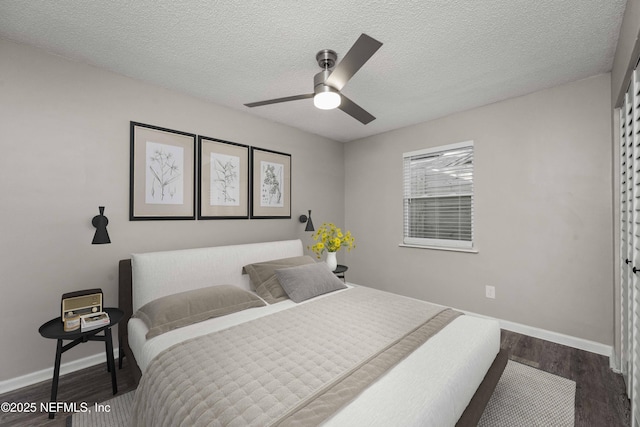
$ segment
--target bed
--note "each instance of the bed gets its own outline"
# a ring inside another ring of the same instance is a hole
[[[507,356],[500,348],[500,330],[496,321],[468,316],[444,307],[357,285],[343,284],[321,263],[307,260],[300,240],[283,241],[135,254],[119,263],[119,304],[126,314],[119,327],[120,367],[125,356],[138,384],[134,406],[133,425],[295,425],[354,426],[363,425],[476,426],[506,364]],[[178,307],[187,307],[188,317]],[[215,310],[208,306],[215,299]]]

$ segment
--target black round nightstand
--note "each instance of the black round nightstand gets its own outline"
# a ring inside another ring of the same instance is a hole
[[[92,341],[104,341],[107,361],[107,370],[111,373],[113,394],[117,394],[117,383],[113,350],[111,327],[117,324],[124,317],[124,312],[117,308],[105,308],[102,310],[109,315],[110,323],[90,331],[81,332],[80,329],[69,332],[64,331],[63,323],[60,317],[51,320],[40,326],[39,331],[40,335],[46,338],[57,340],[57,344],[51,393],[51,402],[56,402],[61,359],[61,354],[81,343]],[[73,341],[63,346],[63,340],[71,340]],[[55,414],[51,411],[48,418],[53,419]],[[102,335],[96,335],[101,332],[105,333]]]
[[[342,278],[345,283],[346,281],[345,277],[345,273],[348,269],[348,266],[338,264],[335,270],[333,271],[335,275],[339,278]]]

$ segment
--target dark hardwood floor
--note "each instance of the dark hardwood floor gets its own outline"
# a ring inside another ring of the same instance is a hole
[[[512,360],[576,381],[575,427],[613,427],[630,425],[630,405],[625,392],[625,386],[622,377],[609,369],[609,359],[603,356],[519,334],[503,330],[501,346],[510,350]],[[112,398],[110,377],[104,364],[60,377],[58,402],[87,402],[90,406]],[[68,414],[59,412],[54,420],[49,420],[46,413],[37,412],[32,414],[0,413],[0,426],[64,426]],[[0,396],[0,402],[34,402],[38,404],[49,401],[51,381],[46,381]],[[118,371],[118,395],[135,389],[133,378],[129,372],[125,357],[123,369]]]
[[[630,426],[630,403],[626,395],[624,381],[621,375],[613,372],[609,367],[609,361],[607,357],[508,331],[502,330],[501,348],[510,349],[510,359],[574,381],[576,382],[575,417],[575,427],[607,427]]]
[[[65,375],[60,377],[57,398],[58,402],[77,403],[86,402],[91,408],[96,403],[101,403],[114,397],[112,393],[111,376],[108,372],[105,363]],[[0,402],[12,402],[37,403],[38,411],[34,413],[8,413],[0,412],[0,426],[30,427],[49,426],[61,427],[66,425],[66,419],[69,413],[57,413],[54,419],[50,420],[47,413],[39,412],[40,402],[49,402],[51,391],[51,379],[0,396]],[[118,396],[135,389],[135,384],[127,363],[127,358],[123,358],[123,369],[117,369]],[[118,362],[116,358],[116,367]]]

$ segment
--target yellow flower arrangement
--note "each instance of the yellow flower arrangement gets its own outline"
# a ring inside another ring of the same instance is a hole
[[[337,227],[332,223],[323,223],[313,235],[313,238],[316,243],[309,247],[317,256],[318,260],[325,251],[332,252],[338,252],[343,246],[349,251],[355,247],[355,240],[350,231],[343,233],[341,229]]]

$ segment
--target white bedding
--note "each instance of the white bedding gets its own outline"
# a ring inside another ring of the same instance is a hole
[[[372,385],[357,398],[328,420],[324,425],[329,426],[376,426],[402,425],[407,426],[453,426],[463,412],[498,352],[500,344],[499,322],[468,316],[460,316]],[[174,330],[146,341],[147,326],[139,319],[133,318],[128,322],[129,344],[143,374],[153,358],[165,349],[184,340],[219,330],[295,306],[294,302],[288,300],[275,304],[246,310]],[[439,366],[439,370],[428,369],[427,366]]]

